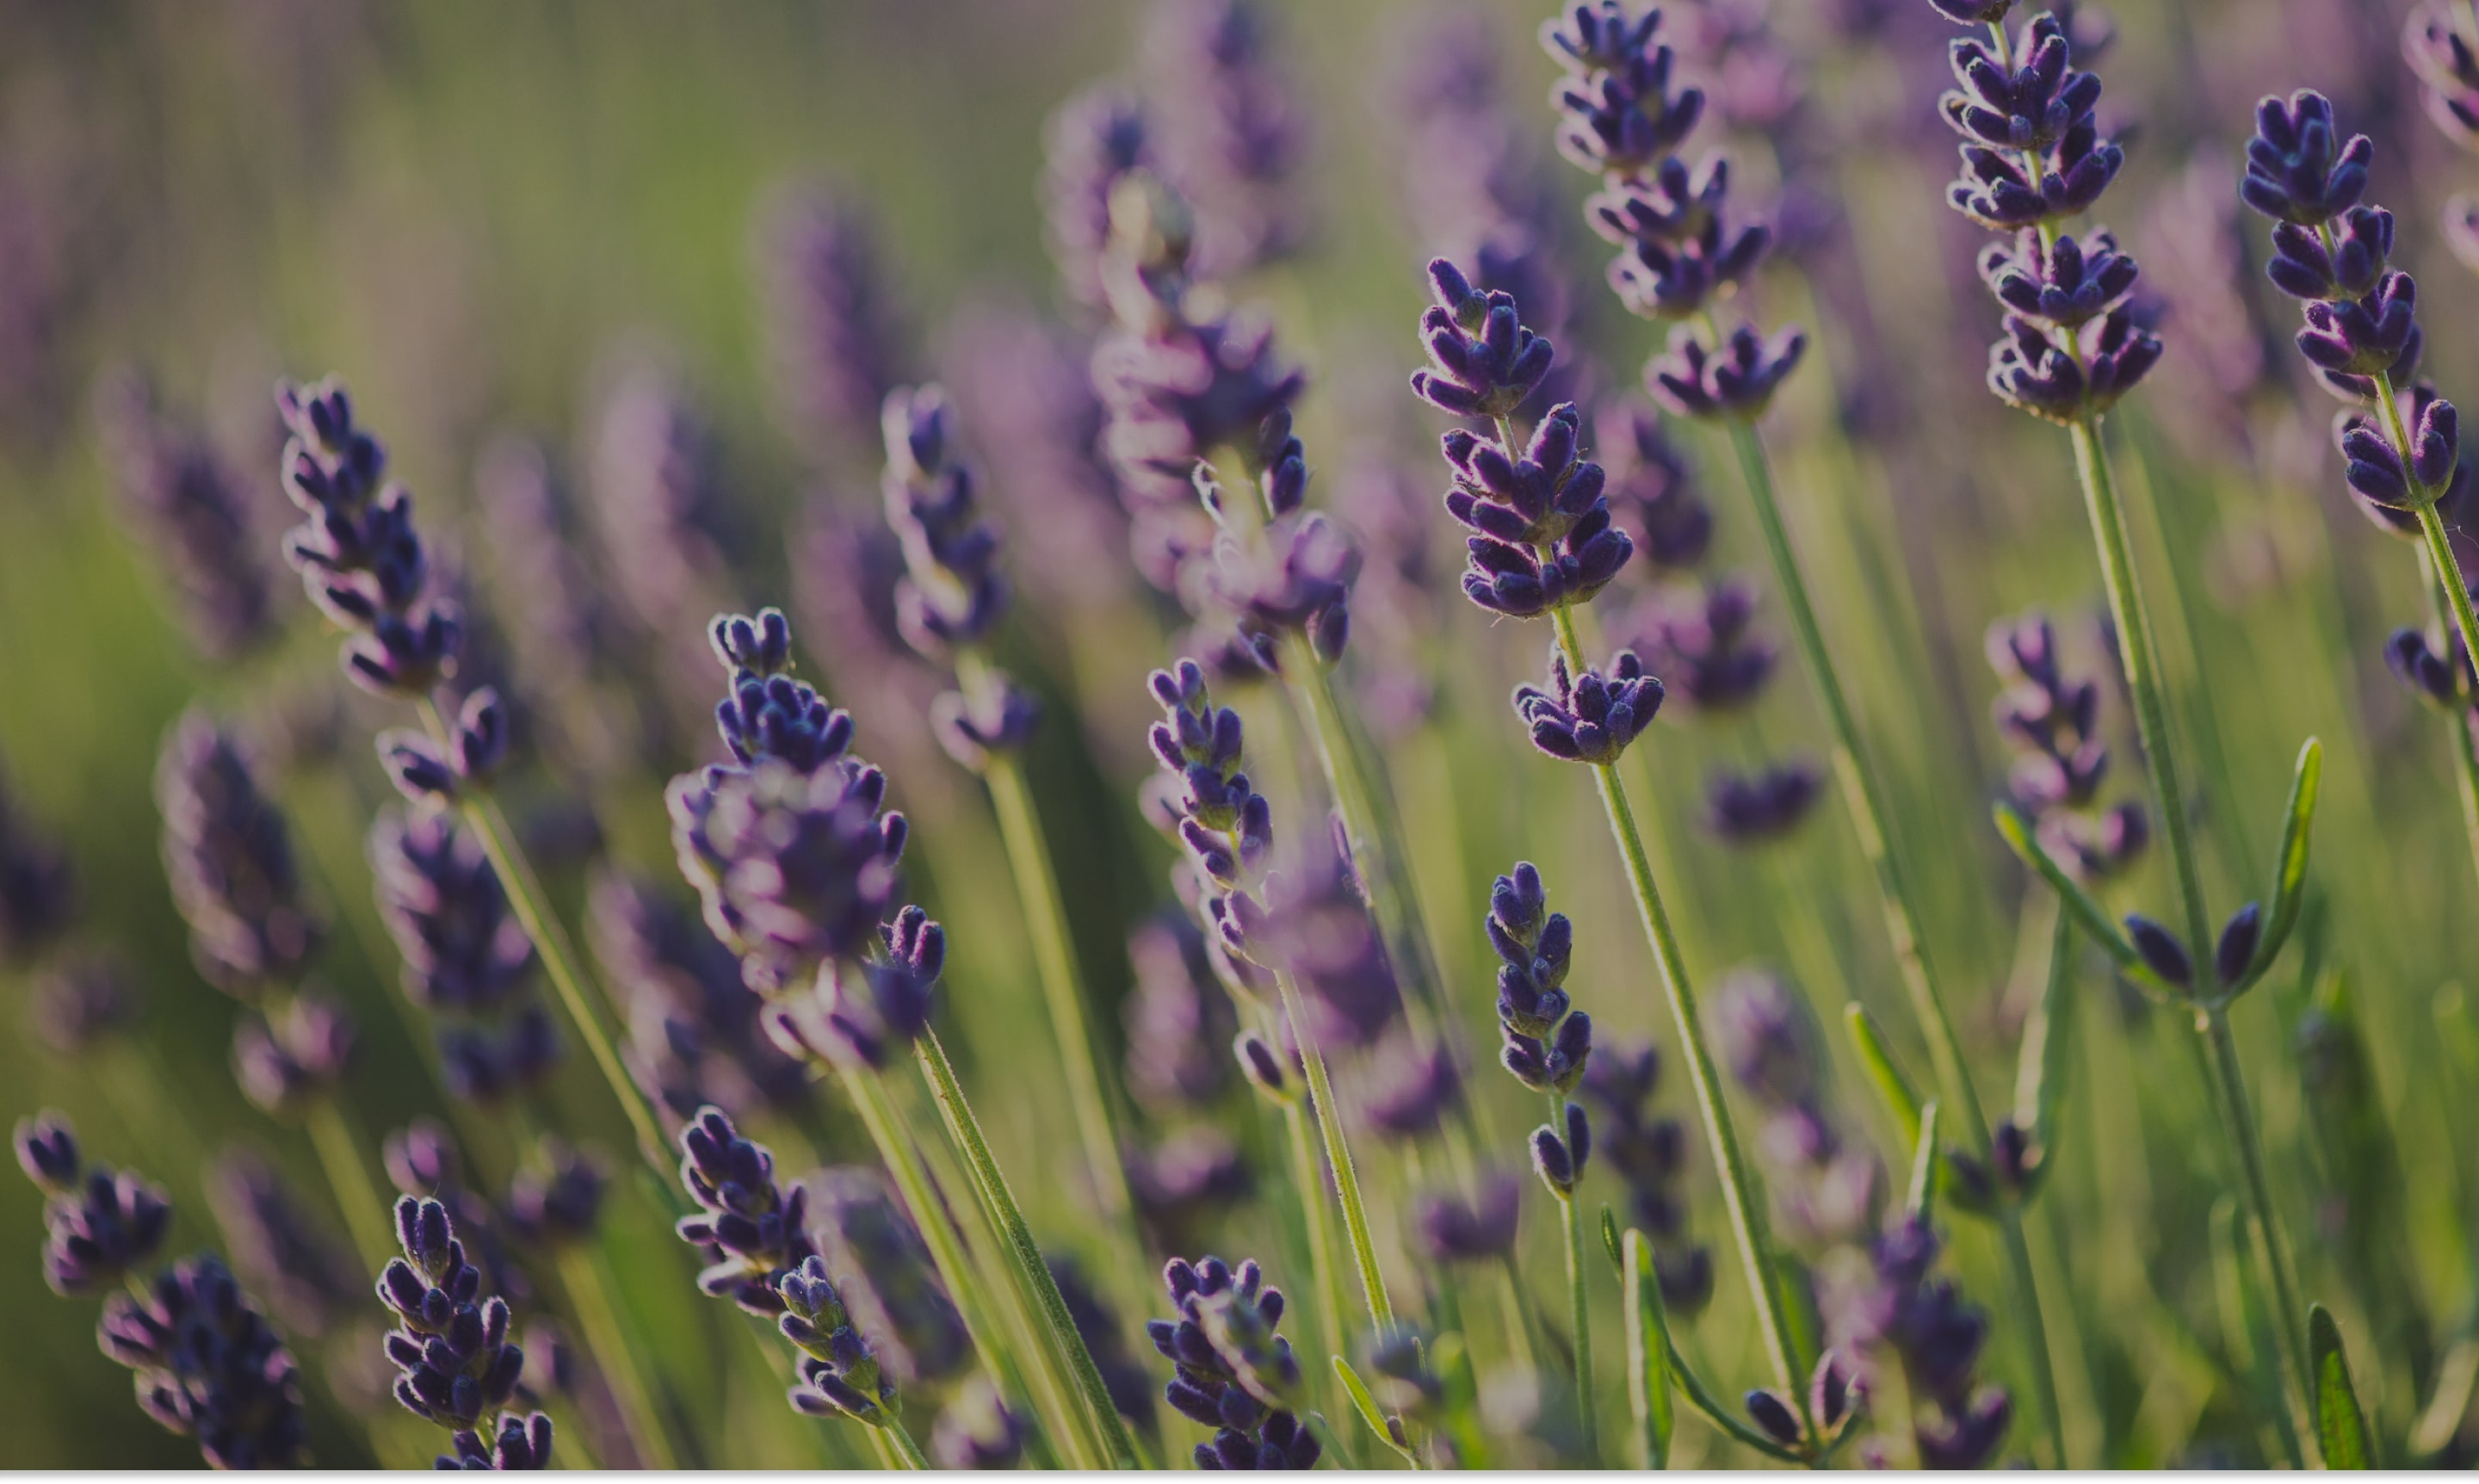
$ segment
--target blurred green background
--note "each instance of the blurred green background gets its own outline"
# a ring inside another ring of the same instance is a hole
[[[728,505],[754,532],[744,596],[783,601],[789,524],[812,480],[772,410],[751,217],[781,181],[826,179],[875,217],[908,370],[933,371],[941,323],[975,295],[1052,301],[1037,185],[1043,117],[1069,92],[1129,64],[1140,4],[856,0],[845,4],[10,2],[0,28],[0,755],[22,811],[67,841],[84,892],[80,939],[120,950],[146,1003],[135,1043],[71,1061],[0,1021],[8,1113],[64,1108],[100,1157],[163,1180],[180,1210],[175,1250],[218,1243],[197,1179],[207,1151],[238,1140],[319,1190],[308,1143],[240,1098],[225,1058],[232,1007],[196,976],[162,877],[150,777],[163,732],[192,697],[232,714],[332,677],[332,641],[282,582],[294,630],[277,653],[219,671],[192,656],[148,556],[121,534],[85,410],[93,376],[134,363],[250,466],[270,529],[279,518],[263,397],[275,375],[344,374],[436,534],[488,563],[470,496],[475,452],[497,431],[527,430],[578,469],[592,386],[614,346],[658,349],[715,432]],[[2479,1024],[2456,983],[2479,940],[2440,727],[2384,675],[2383,635],[2424,617],[2413,553],[2358,520],[2259,277],[2230,263],[2232,292],[2256,307],[2266,370],[2211,416],[2190,304],[2169,308],[2170,365],[2110,425],[2156,601],[2218,908],[2263,894],[2289,764],[2310,733],[2329,756],[2306,927],[2236,1022],[2309,1292],[2340,1315],[2370,1407],[2400,1437],[2422,1406],[2411,1358],[2470,1332]],[[2099,586],[2064,438],[2001,408],[1979,386],[1994,315],[1967,269],[1980,236],[1942,209],[1948,144],[1846,121],[1923,115],[1944,32],[1906,24],[1856,41],[1805,3],[1776,3],[1772,23],[1803,64],[1846,227],[1812,276],[1776,270],[1759,302],[1812,325],[1820,348],[1769,426],[1800,548],[1897,804],[1899,835],[1990,1101],[2006,1103],[2022,999],[2008,996],[2029,889],[1986,822],[2004,777],[1978,635],[1998,615],[2047,606],[2094,674]],[[2067,1403],[2094,1456],[2132,1466],[2263,1456],[2213,1262],[2218,1158],[2178,1024],[2114,989],[2091,963],[2044,1251],[2080,1330],[2089,1386]],[[2110,206],[2137,253],[2193,157],[2236,154],[2257,90],[2316,84],[2383,134],[2373,196],[2393,207],[2421,286],[2432,372],[2449,394],[2479,389],[2468,325],[2479,295],[2432,230],[2444,194],[2479,175],[2415,117],[2390,4],[2124,4],[2104,71],[2115,117],[2142,125]],[[1395,753],[1420,888],[1471,1048],[1495,1041],[1481,914],[1491,875],[1532,857],[1579,929],[1575,993],[1612,1036],[1669,1031],[1588,780],[1522,747],[1502,697],[1541,662],[1539,635],[1442,601],[1440,724]],[[1422,294],[1382,77],[1420,7],[1314,0],[1285,6],[1281,41],[1309,131],[1310,249],[1257,293],[1316,381],[1300,412],[1313,466],[1375,447],[1430,482],[1429,426],[1400,392]],[[1697,827],[1709,766],[1824,749],[1805,689],[1789,663],[1751,719],[1666,718],[1628,763],[1692,964],[1705,981],[1758,961],[1802,985],[1842,1061],[1841,1005],[1866,1003],[1924,1070],[1854,842],[1831,800],[1786,848],[1734,854]],[[937,754],[884,758],[924,829],[915,878],[956,941],[946,1023],[1043,1241],[1077,1248],[1084,1198],[1049,1163],[1074,1142],[1028,971],[1023,928],[979,790]],[[0,1462],[14,1468],[185,1467],[196,1453],[131,1410],[127,1376],[92,1344],[93,1307],[43,1290],[37,1192],[0,1180]],[[360,1014],[366,1040],[350,1097],[371,1146],[435,1096],[390,1000],[396,965],[373,915],[359,839],[383,787],[352,709],[340,767],[293,774],[283,791],[331,936],[319,975]],[[1161,898],[1169,857],[1137,819],[1136,733],[1090,743],[1098,711],[1045,732],[1033,767],[1097,999],[1125,991],[1124,930]],[[1062,706],[1117,694],[1109,725],[1141,724],[1149,638],[1074,653],[1064,627],[1031,613],[1009,652]],[[682,1256],[637,1190],[611,1219],[625,1299],[656,1334],[712,1335]],[[1538,6],[1499,4],[1507,108],[1531,127],[1545,188],[1580,197],[1578,176],[1549,153]],[[1578,331],[1625,383],[1655,339],[1600,289],[1597,243],[1572,242]],[[332,1403],[316,1344],[305,1357],[322,1462],[407,1462],[420,1429],[387,1417],[370,1437]],[[1728,1262],[1691,1353],[1732,1389],[1759,1369]],[[559,1121],[625,1163],[626,1128],[574,1045],[555,1095]],[[597,799],[617,854],[669,876],[657,777],[627,800]],[[1725,448],[1690,441],[1733,565],[1760,561]],[[1509,1164],[1538,1109],[1482,1062],[1471,1080]],[[1951,1221],[1963,1287],[1996,1314],[2002,1268],[1984,1227]],[[1845,1066],[1839,1115],[1905,1164],[1863,1083]],[[654,1363],[700,1405],[723,1405],[685,1337]],[[2168,917],[2165,863],[2152,859],[2111,904]],[[802,1462],[787,1423],[766,1420],[737,1465]],[[2118,795],[2138,788],[2131,725],[2110,690]],[[1696,1232],[1728,1242],[1702,1159],[1691,1183]],[[1526,1250],[1556,1264],[1546,1203],[1527,1191]],[[1253,1212],[1214,1240],[1232,1257],[1264,1238]],[[1009,450],[982,448],[1005,521]],[[1680,1446],[1721,1464],[1729,1451],[1690,1422]],[[1761,187],[1767,141],[1731,141]],[[2002,1333],[1986,1364],[2020,1386]],[[771,1391],[729,1405],[779,1417]]]

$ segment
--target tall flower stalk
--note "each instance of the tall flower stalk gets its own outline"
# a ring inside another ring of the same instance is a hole
[[[320,611],[349,634],[342,652],[345,673],[365,691],[416,705],[427,737],[397,734],[383,743],[398,784],[452,802],[479,840],[574,1023],[630,1123],[642,1158],[659,1174],[666,1168],[660,1131],[648,1100],[630,1079],[603,1024],[575,951],[487,784],[506,750],[505,720],[488,687],[469,696],[452,729],[432,699],[433,691],[454,669],[461,622],[454,605],[430,592],[429,568],[407,489],[385,478],[386,455],[379,442],[356,425],[349,398],[341,382],[331,378],[310,387],[285,382],[275,399],[289,433],[279,466],[284,491],[305,519],[285,534],[284,552]]]
[[[2107,590],[2122,662],[2181,901],[2184,937],[2140,919],[2129,919],[2130,935],[2158,985],[2193,1012],[2222,1133],[2239,1178],[2288,1366],[2291,1409],[2301,1415],[2312,1389],[2297,1288],[2228,1018],[2227,1006],[2267,967],[2284,933],[2266,933],[2253,905],[2235,915],[2219,939],[2217,990],[2198,985],[2188,963],[2213,937],[2161,680],[2159,649],[2101,427],[2104,417],[2158,363],[2161,343],[2136,323],[2128,302],[2138,276],[2135,263],[2102,227],[2073,237],[2061,223],[2093,209],[2123,163],[2120,147],[2101,136],[2093,113],[2102,90],[2096,75],[2072,68],[2072,41],[2057,15],[2034,14],[2010,36],[2004,23],[2013,0],[1930,0],[1939,12],[1959,24],[1985,26],[1987,40],[1957,39],[1952,61],[1959,88],[1940,99],[1941,114],[1960,137],[1961,172],[1947,193],[1956,212],[2010,239],[1982,251],[1981,275],[2005,310],[2005,336],[1992,347],[1987,383],[2006,403],[2068,429]],[[2105,947],[2126,943],[2102,918]]]
[[[1702,115],[1702,91],[1672,84],[1676,53],[1656,38],[1658,10],[1631,17],[1616,0],[1598,0],[1543,27],[1543,44],[1566,73],[1552,98],[1561,115],[1560,150],[1602,183],[1585,205],[1590,225],[1621,249],[1609,271],[1612,287],[1629,311],[1671,326],[1668,347],[1645,368],[1648,391],[1673,414],[1723,424],[1740,470],[1802,663],[1830,730],[1832,767],[1857,839],[1875,878],[1892,946],[1913,1013],[1929,1045],[1944,1106],[1954,1110],[1971,1156],[1985,1159],[1992,1137],[1926,943],[1923,914],[1894,851],[1884,790],[1870,760],[1789,534],[1757,422],[1805,349],[1805,334],[1792,326],[1769,336],[1744,321],[1725,338],[1712,308],[1752,277],[1773,243],[1766,225],[1729,222],[1727,161],[1714,153],[1691,167],[1676,152]],[[2018,1215],[2008,1208],[1999,1214],[2025,1345],[2057,1462],[2062,1464],[2062,1435],[2037,1292]]]
[[[1554,352],[1549,343],[1521,326],[1516,302],[1504,292],[1477,293],[1455,265],[1438,259],[1428,269],[1434,305],[1423,316],[1420,331],[1432,364],[1412,376],[1415,395],[1450,415],[1485,421],[1494,436],[1460,427],[1444,435],[1442,448],[1455,476],[1446,508],[1470,533],[1463,591],[1477,606],[1511,618],[1550,619],[1555,634],[1547,690],[1528,685],[1517,691],[1515,705],[1537,749],[1552,757],[1591,766],[1662,982],[1715,1163],[1771,1369],[1781,1394],[1795,1396],[1799,1342],[1786,1310],[1761,1191],[1744,1154],[1707,1048],[1699,1003],[1616,764],[1627,746],[1649,725],[1664,691],[1631,652],[1622,652],[1603,672],[1587,664],[1572,610],[1604,588],[1632,554],[1632,543],[1611,523],[1600,467],[1581,457],[1578,410],[1564,403],[1546,414],[1528,441],[1519,441],[1511,417],[1546,374]],[[1806,1442],[1821,1448],[1824,1439],[1810,1429]]]
[[[984,778],[1018,891],[1091,1183],[1136,1257],[1142,1254],[1111,1098],[1098,1070],[1086,1012],[1090,1001],[1075,956],[1059,882],[1023,766],[1021,754],[1041,715],[1038,701],[986,658],[987,638],[1006,610],[1009,591],[997,565],[999,534],[980,519],[973,470],[962,459],[954,412],[943,389],[933,385],[894,390],[883,403],[884,496],[889,522],[901,540],[907,573],[896,589],[898,622],[905,638],[929,660],[951,664],[958,689],[937,697],[931,715],[936,737],[952,758]]]

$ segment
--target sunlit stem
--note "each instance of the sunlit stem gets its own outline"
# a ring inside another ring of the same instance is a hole
[[[1396,1320],[1378,1259],[1352,1155],[1345,1137],[1326,1062],[1304,1011],[1294,976],[1288,970],[1274,971],[1284,1009],[1306,1069],[1315,1118],[1339,1192],[1346,1233],[1362,1288],[1366,1309],[1382,1341],[1396,1330]],[[1304,1199],[1321,1200],[1321,1191],[1303,1191]]]

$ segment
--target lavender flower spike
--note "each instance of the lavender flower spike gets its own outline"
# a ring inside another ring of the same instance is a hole
[[[524,1365],[524,1350],[509,1339],[511,1310],[502,1296],[480,1297],[481,1272],[469,1262],[442,1202],[405,1196],[396,1206],[396,1225],[403,1256],[390,1261],[377,1283],[378,1296],[398,1319],[385,1339],[385,1354],[399,1372],[394,1394],[411,1413],[450,1430],[454,1457],[440,1460],[442,1466],[463,1469],[539,1469],[547,1466],[551,1445],[551,1423],[538,1412],[522,1418],[507,1409],[518,1394]],[[492,1411],[500,1414],[495,1426],[483,1420]]]
[[[1180,1318],[1148,1322],[1148,1334],[1158,1351],[1178,1369],[1163,1396],[1179,1414],[1216,1430],[1212,1442],[1196,1445],[1195,1459],[1200,1469],[1311,1469],[1321,1454],[1321,1446],[1288,1405],[1301,1387],[1301,1369],[1288,1341],[1275,1332],[1286,1306],[1281,1291],[1264,1285],[1262,1271],[1252,1259],[1233,1268],[1216,1257],[1193,1262],[1174,1258],[1164,1269],[1164,1281]]]
[[[164,822],[163,854],[176,905],[190,925],[192,956],[210,982],[244,1000],[297,982],[319,939],[319,926],[306,908],[285,821],[258,780],[252,760],[237,737],[198,709],[186,713],[166,741],[156,771],[156,798]]]
[[[1632,651],[1621,651],[1607,675],[1591,670],[1572,675],[1563,650],[1552,649],[1549,690],[1526,684],[1515,691],[1513,705],[1539,751],[1558,759],[1606,766],[1614,765],[1628,745],[1649,726],[1666,694],[1661,680],[1646,674],[1641,661]]]
[[[37,1118],[19,1120],[12,1139],[20,1166],[45,1195],[44,1276],[55,1292],[66,1297],[115,1287],[155,1256],[168,1232],[171,1211],[161,1190],[130,1172],[115,1173],[101,1165],[86,1167],[73,1133],[63,1114],[48,1112]]]

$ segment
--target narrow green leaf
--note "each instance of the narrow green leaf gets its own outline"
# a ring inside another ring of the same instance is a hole
[[[2311,736],[2301,747],[2286,811],[2282,844],[2273,885],[2271,914],[2247,968],[2232,994],[2253,984],[2271,966],[2296,923],[2301,908],[2313,821],[2320,789],[2322,748],[2319,740]]]
[[[1995,809],[1995,824],[2007,845],[2052,887],[2082,929],[2121,965],[2153,983],[2157,982],[2111,917],[2035,842],[2027,819],[2010,805],[2001,803]]]
[[[1624,1234],[1623,1270],[1625,1294],[1625,1337],[1630,1408],[1636,1427],[1639,1469],[1666,1470],[1676,1420],[1668,1362],[1671,1342],[1663,1304],[1648,1247],[1641,1231],[1631,1228]]]
[[[1938,1109],[1937,1101],[1931,1100],[1921,1109],[1910,1179],[1907,1211],[1912,1217],[1925,1218],[1930,1215],[1938,1164],[1936,1142]]]
[[[2321,1304],[2311,1304],[2309,1318],[2309,1343],[2315,1387],[2314,1403],[2319,1450],[2327,1470],[2367,1470],[2374,1467],[2365,1419],[2358,1401],[2337,1322]]]
[[[1387,1447],[1417,1467],[1417,1455],[1406,1444],[1397,1440],[1394,1430],[1377,1406],[1372,1394],[1344,1357],[1337,1355],[1332,1357],[1332,1365],[1353,1406],[1365,1423]]]
[[[1599,1230],[1604,1249],[1615,1270],[1623,1280],[1626,1268],[1623,1260],[1620,1235],[1609,1203],[1602,1202],[1599,1213]]]
[[[2062,1087],[2064,1060],[2071,1031],[2076,998],[2071,994],[2075,938],[2072,919],[2061,911],[2052,935],[2051,955],[2042,993],[2026,1017],[2019,1049],[2014,1117],[2018,1125],[2032,1135],[2046,1164],[2055,1137],[2055,1104]]]
[[[1921,1116],[1920,1097],[1894,1059],[1893,1053],[1865,1009],[1855,1001],[1846,1005],[1846,1026],[1862,1063],[1900,1130],[1904,1144],[1916,1143]]]

